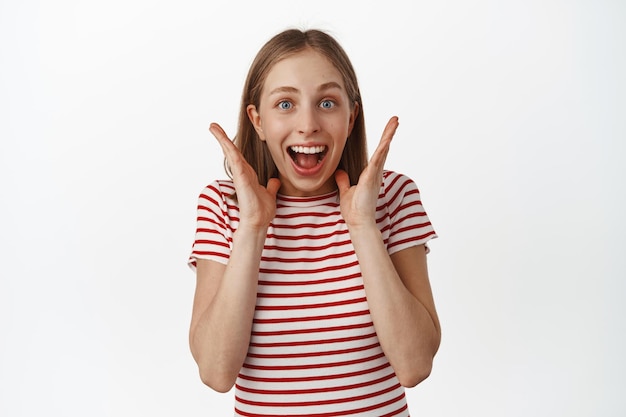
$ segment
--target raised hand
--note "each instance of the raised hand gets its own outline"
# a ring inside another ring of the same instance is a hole
[[[280,186],[280,181],[275,178],[270,179],[266,188],[259,184],[257,174],[247,162],[239,150],[229,138],[221,127],[216,123],[212,123],[209,129],[218,141],[222,149],[231,171],[235,188],[240,211],[240,220],[239,227],[267,228],[275,215],[276,207],[276,195]]]
[[[348,174],[342,170],[338,170],[335,174],[335,178],[340,194],[340,209],[343,217],[349,227],[356,227],[370,224],[375,224],[375,219],[376,207],[381,184],[384,165],[388,154],[391,141],[398,126],[398,119],[395,115],[388,122],[384,130],[380,141],[367,166],[361,174],[359,178],[358,183],[354,186],[350,186]]]

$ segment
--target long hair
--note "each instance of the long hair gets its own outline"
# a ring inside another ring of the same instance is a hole
[[[248,105],[252,104],[259,108],[261,95],[264,83],[269,72],[276,63],[307,48],[311,48],[326,57],[335,66],[342,76],[349,100],[358,105],[358,113],[351,133],[347,141],[338,167],[347,172],[352,185],[356,184],[360,175],[367,163],[367,145],[362,101],[355,71],[345,51],[333,37],[319,30],[314,29],[303,31],[296,29],[289,29],[272,37],[258,52],[249,70],[244,86],[241,102],[237,133],[234,142],[257,174],[259,183],[265,186],[271,177],[278,177],[278,171],[265,142],[260,140],[255,129],[248,117],[247,110]],[[227,173],[231,175],[230,169],[225,162]]]

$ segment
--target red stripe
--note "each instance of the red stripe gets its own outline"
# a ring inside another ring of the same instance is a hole
[[[393,195],[389,195],[389,193],[392,189],[397,181],[398,181],[400,177],[396,177],[393,181],[391,186],[387,187],[386,192],[387,196],[387,200],[389,203],[389,205],[391,205],[397,200],[399,195],[405,191],[408,186],[410,186],[411,182],[410,180],[406,179],[403,183],[399,185],[399,187],[395,192]],[[411,195],[407,192],[404,196],[409,195]]]
[[[261,359],[290,359],[295,358],[316,357],[338,355],[342,354],[353,353],[363,351],[375,348],[381,346],[377,341],[376,343],[364,346],[346,349],[342,349],[330,351],[313,352],[309,352],[293,354],[262,354],[248,353],[248,357],[251,357]]]
[[[412,242],[417,242],[421,240],[425,239],[430,236],[434,236],[435,232],[433,231],[428,232],[428,233],[418,236],[411,237],[397,241],[392,244],[388,245],[388,249],[401,244]]]
[[[251,334],[254,336],[273,336],[288,335],[303,334],[312,333],[331,332],[345,330],[353,330],[355,329],[371,327],[373,325],[372,321],[367,323],[363,323],[351,325],[338,326],[326,327],[324,328],[306,329],[282,330],[278,331],[253,331]]]
[[[274,366],[255,365],[247,363],[243,363],[243,368],[270,371],[302,370],[307,369],[329,368],[341,366],[346,366],[369,362],[384,357],[384,353],[382,352],[369,357],[350,360],[348,361],[331,362],[327,363],[306,364],[298,365],[272,365]]]
[[[279,377],[273,378],[252,376],[239,373],[238,377],[242,379],[251,381],[273,383],[282,382],[286,383],[307,382],[314,382],[323,381],[346,378],[356,377],[377,372],[391,367],[388,362],[372,368],[337,374],[329,374],[313,376],[287,377]]]
[[[353,262],[346,264],[334,266],[330,266],[322,268],[317,268],[309,270],[297,269],[299,270],[289,270],[266,268],[260,268],[260,273],[274,274],[297,275],[303,274],[318,273],[339,270],[345,269],[351,267],[357,266],[359,261],[353,261]]]
[[[277,210],[276,219],[285,220],[292,220],[302,218],[309,218],[339,217],[336,222],[341,223],[342,219],[340,215],[340,204],[321,204],[316,206],[304,207],[281,205],[286,210]],[[311,223],[317,226],[317,223],[311,218]]]
[[[395,184],[400,178],[400,176],[396,173],[392,171],[387,171],[384,176],[385,180],[391,176],[395,176],[394,177],[389,183],[385,182],[386,185],[385,192],[388,192]]]
[[[269,233],[267,234],[267,238],[272,238],[280,240],[301,240],[305,239],[310,240],[314,240],[312,241],[326,239],[335,236],[343,235],[350,233],[346,228],[342,230],[336,230],[330,233],[318,235],[299,235],[295,236],[285,235],[281,235]]]
[[[274,245],[265,245],[263,249],[269,250],[284,251],[288,252],[301,251],[319,251],[327,249],[334,247],[346,245],[350,245],[352,241],[348,240],[337,241],[333,242],[320,246],[301,246],[289,247]]]
[[[203,239],[199,239],[195,241],[195,244],[207,244],[229,248],[229,245],[226,243],[213,240]]]
[[[301,197],[293,198],[289,196],[285,195],[277,195],[277,203],[282,201],[287,202],[308,202],[323,201],[337,195],[337,192],[332,192],[322,195],[313,196],[307,197]]]
[[[276,215],[276,219],[290,219],[308,217],[326,217],[335,216],[341,213],[338,209],[337,211],[324,213],[307,211],[300,211],[292,213],[286,214],[280,214]],[[329,224],[335,224],[346,223],[342,220],[337,220],[339,221]],[[319,224],[314,223],[310,226],[316,227],[320,226]],[[283,227],[293,227],[293,225],[289,226],[284,225]],[[338,208],[340,206],[334,205]]]
[[[203,193],[199,195],[199,200],[205,200],[215,206],[219,207],[220,203],[215,199],[211,197],[206,194]],[[208,207],[201,204],[198,204],[198,209],[204,209],[208,211],[211,211]],[[215,193],[219,194],[219,191]]]
[[[344,300],[333,302],[298,305],[289,305],[269,306],[257,305],[256,310],[270,311],[293,310],[301,309],[320,308],[348,305],[366,301],[365,297],[354,299]]]
[[[286,286],[314,285],[330,283],[343,281],[360,277],[360,273],[356,273],[350,275],[342,276],[331,278],[316,280],[294,281],[279,281],[259,280],[257,284],[261,285]]]
[[[396,416],[405,411],[408,409],[408,405],[407,403],[403,403],[405,404],[400,408],[389,413],[383,415],[380,417],[391,417]]]
[[[415,225],[409,225],[409,226],[397,229],[395,232],[390,234],[390,237],[410,231],[412,231],[425,228],[429,226],[430,226],[430,222],[426,222],[428,223],[424,223]]]
[[[369,333],[369,334],[347,337],[327,339],[309,340],[304,341],[284,342],[265,343],[253,342],[249,345],[253,347],[266,348],[285,347],[306,346],[311,345],[330,344],[347,342],[367,339],[369,338],[376,337],[376,333]]]
[[[396,218],[396,223],[401,223],[407,219],[411,219],[415,217],[425,217],[427,213],[422,210],[420,211],[410,211],[412,207],[417,207],[421,208],[423,207],[418,204],[411,204],[407,207],[404,208],[407,210],[396,210],[396,211],[393,215],[394,217],[397,216],[399,212],[404,211],[409,211],[409,213],[404,216],[397,219]]]
[[[295,407],[318,406],[337,404],[367,399],[383,395],[398,389],[401,385],[397,384],[379,391],[358,396],[337,399],[294,402],[262,402],[249,400],[245,400],[237,396],[234,398],[239,402],[245,404],[266,407]],[[405,395],[403,394],[394,400],[390,400],[384,403],[365,408],[369,411],[380,408],[397,401]],[[349,414],[354,414],[354,412],[350,410]],[[364,409],[359,409],[359,412],[363,412]],[[346,412],[341,413],[345,414]]]
[[[236,384],[236,388],[242,391],[258,394],[275,395],[290,395],[313,394],[319,393],[340,391],[361,388],[377,384],[396,377],[394,372],[377,379],[356,384],[337,386],[332,386],[312,389],[290,390],[267,390],[253,389]]]
[[[222,188],[230,190],[231,191],[225,194],[229,195],[233,193],[234,193],[235,189],[230,180],[217,180],[216,182],[220,188],[221,189]],[[206,188],[209,188],[213,190],[218,193],[222,193],[212,185],[210,185]]]
[[[366,310],[356,311],[345,313],[303,317],[291,317],[271,319],[254,319],[253,322],[259,324],[266,324],[289,323],[300,322],[328,320],[360,316],[367,315],[371,312],[367,309]]]
[[[315,292],[293,293],[282,294],[262,293],[257,293],[257,298],[284,298],[307,297],[311,297],[344,293],[349,292],[362,290],[364,287],[363,285],[353,286],[354,287],[340,288],[335,290],[319,291]]]
[[[346,257],[354,255],[354,250],[338,253],[333,253],[325,256],[316,258],[314,257],[290,258],[276,257],[261,257],[262,261],[271,262],[299,263],[317,263],[317,262]]]
[[[215,230],[211,228],[211,229],[205,227],[198,227],[196,230],[196,233],[200,232],[207,233],[211,233],[221,235],[225,232],[226,228],[225,226],[212,219],[206,218],[200,219],[199,217],[198,221],[198,225],[200,226],[201,223],[210,223],[220,230]]]
[[[200,257],[213,256],[228,259],[228,255],[225,255],[222,253],[211,251],[197,251],[195,249],[192,253],[192,256]]]

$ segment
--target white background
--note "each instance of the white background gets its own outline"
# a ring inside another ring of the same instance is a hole
[[[216,394],[201,384],[186,341],[195,276],[185,265],[194,235],[196,197],[205,184],[224,175],[219,147],[206,129],[212,120],[234,133],[243,79],[256,50],[272,35],[288,27],[321,28],[336,36],[351,56],[360,79],[371,150],[389,116],[397,114],[401,121],[386,167],[414,177],[440,238],[432,242],[429,260],[432,284],[443,328],[443,341],[430,379],[407,392],[413,416],[622,416],[626,414],[626,308],[625,203],[626,113],[626,2],[604,0],[558,1],[251,1],[247,2],[123,0],[93,1],[1,1],[0,15],[0,416],[219,416],[232,414],[232,394]]]

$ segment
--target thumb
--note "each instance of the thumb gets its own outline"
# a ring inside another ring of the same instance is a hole
[[[267,184],[267,189],[269,193],[275,197],[279,189],[281,184],[279,179],[277,178],[270,178]]]
[[[335,173],[335,179],[339,192],[340,198],[350,187],[350,182],[348,174],[344,170],[338,169]]]

